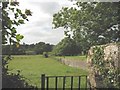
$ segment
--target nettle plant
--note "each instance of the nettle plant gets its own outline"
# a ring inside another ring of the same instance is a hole
[[[102,79],[104,87],[109,88],[120,88],[120,82],[119,81],[120,75],[118,67],[115,66],[115,63],[113,57],[111,56],[111,52],[109,56],[110,58],[106,60],[105,59],[104,46],[98,46],[100,47],[96,46],[93,48],[93,53],[92,64],[94,68],[95,77],[96,76],[98,76],[101,81]]]

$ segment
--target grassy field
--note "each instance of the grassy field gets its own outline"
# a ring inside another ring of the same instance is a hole
[[[64,56],[66,57],[62,56],[56,56],[56,58],[63,58],[73,60],[86,60],[87,59],[86,56]]]
[[[57,61],[50,58],[45,58],[39,55],[33,55],[35,56],[30,55],[28,56],[12,56],[14,57],[13,60],[9,61],[8,68],[9,66],[9,73],[17,73],[17,70],[20,70],[21,71],[21,75],[25,77],[27,82],[29,82],[29,83],[38,87],[40,87],[40,78],[41,74],[45,74],[49,76],[50,75],[56,75],[54,76],[61,75],[72,75],[76,76],[81,75],[87,75],[87,72],[81,69],[73,68],[62,64]],[[85,79],[84,77],[81,84],[81,87],[84,87]],[[54,81],[53,83],[53,79],[52,81],[51,79],[50,86],[53,87]],[[70,82],[68,78],[67,82],[68,84],[65,85],[67,86],[71,85],[69,83]],[[77,78],[75,81],[75,84],[76,82],[75,87],[77,84]],[[62,80],[63,79],[60,79],[60,83]],[[59,87],[61,87],[60,85],[62,84],[59,84]]]

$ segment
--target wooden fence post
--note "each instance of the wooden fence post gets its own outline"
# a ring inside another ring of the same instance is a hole
[[[41,90],[45,90],[45,74],[41,74]]]

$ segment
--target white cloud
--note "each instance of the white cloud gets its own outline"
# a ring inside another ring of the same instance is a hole
[[[36,5],[39,9],[39,10],[45,14],[50,14],[51,15],[56,12],[60,9],[60,4],[56,2],[33,2],[30,4]]]
[[[29,22],[25,22],[27,23],[18,27],[18,33],[22,34],[24,35],[24,39],[21,41],[26,43],[28,44],[40,42],[40,41],[49,43],[56,44],[62,39],[63,39],[64,35],[64,31],[63,28],[58,28],[60,29],[54,30],[52,28],[52,15],[57,12],[63,7],[61,6],[69,6],[73,4],[67,0],[50,0],[52,1],[46,0],[33,0],[35,1],[31,0],[20,0],[20,7],[23,11],[25,9],[29,9],[33,12],[31,17],[29,17]]]

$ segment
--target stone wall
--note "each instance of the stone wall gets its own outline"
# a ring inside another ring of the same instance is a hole
[[[102,81],[100,77],[101,76],[97,76],[98,71],[97,73],[96,70],[93,66],[93,61],[92,60],[93,56],[94,52],[93,54],[93,48],[96,46],[92,46],[94,47],[91,47],[88,53],[87,61],[88,65],[89,73],[89,80],[91,87],[95,89],[96,88],[105,88],[105,86],[104,86]],[[104,53],[104,60],[111,60],[112,59],[113,60],[115,64],[114,64],[116,68],[118,68],[120,71],[120,44],[111,43],[109,44],[98,46],[96,47],[103,47]],[[110,65],[109,66],[110,68]]]
[[[64,58],[61,58],[57,60],[61,62],[61,63],[69,66],[72,67],[81,68],[79,69],[87,70],[87,65],[86,61],[78,60],[72,60]]]

